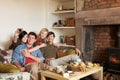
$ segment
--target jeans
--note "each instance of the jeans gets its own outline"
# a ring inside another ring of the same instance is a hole
[[[63,65],[69,62],[70,61],[74,61],[78,62],[79,61],[80,62],[81,61],[80,57],[76,54],[70,54],[72,55],[68,55],[60,58],[54,59],[52,58],[50,61],[50,66],[56,67],[60,65]]]

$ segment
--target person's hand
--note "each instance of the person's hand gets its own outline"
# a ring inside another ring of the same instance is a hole
[[[44,43],[42,43],[41,45],[40,43],[40,48],[45,47],[48,45]]]
[[[75,50],[77,55],[80,56],[81,54],[80,50],[77,48]]]
[[[18,27],[17,30],[15,32],[15,36],[17,36],[21,33],[20,32]]]
[[[60,44],[58,43],[54,43],[54,46],[58,48],[60,47]]]
[[[45,61],[46,64],[49,64],[50,60],[50,58],[46,58]]]
[[[19,27],[18,29],[17,27],[17,29],[14,34],[15,37],[18,37],[21,32]]]
[[[23,50],[22,53],[22,55],[26,57],[30,57],[31,56],[29,51],[27,50]]]
[[[25,70],[25,67],[18,67],[18,69],[22,72],[26,71]]]
[[[29,51],[26,50],[24,50],[21,52],[23,56]]]
[[[22,33],[18,30],[20,29],[18,27],[14,34],[14,38],[13,42],[16,43],[20,33]]]

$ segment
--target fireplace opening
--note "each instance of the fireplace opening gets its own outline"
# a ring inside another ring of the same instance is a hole
[[[118,26],[117,34],[117,38],[116,43],[117,41],[117,46],[113,48],[109,48],[108,51],[108,66],[107,71],[113,72],[116,73],[120,73],[120,26]]]
[[[108,62],[108,70],[107,68],[108,71],[120,73],[120,48],[109,48]]]
[[[84,56],[85,60],[96,62],[98,62],[103,63],[107,61],[108,55],[108,49],[112,47],[116,47],[117,49],[118,45],[118,39],[117,35],[118,31],[118,25],[97,25],[95,26],[84,26],[83,29],[83,52],[85,53]]]

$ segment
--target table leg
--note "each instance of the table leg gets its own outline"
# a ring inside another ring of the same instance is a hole
[[[101,68],[101,69],[98,73],[99,76],[98,77],[99,80],[103,80],[103,68]]]

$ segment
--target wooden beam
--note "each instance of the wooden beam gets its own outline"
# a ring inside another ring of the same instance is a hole
[[[120,7],[116,7],[118,8],[112,8],[102,9],[96,10],[84,11],[80,11],[75,14],[76,23],[77,27],[79,25],[107,25],[116,24],[120,24]]]

